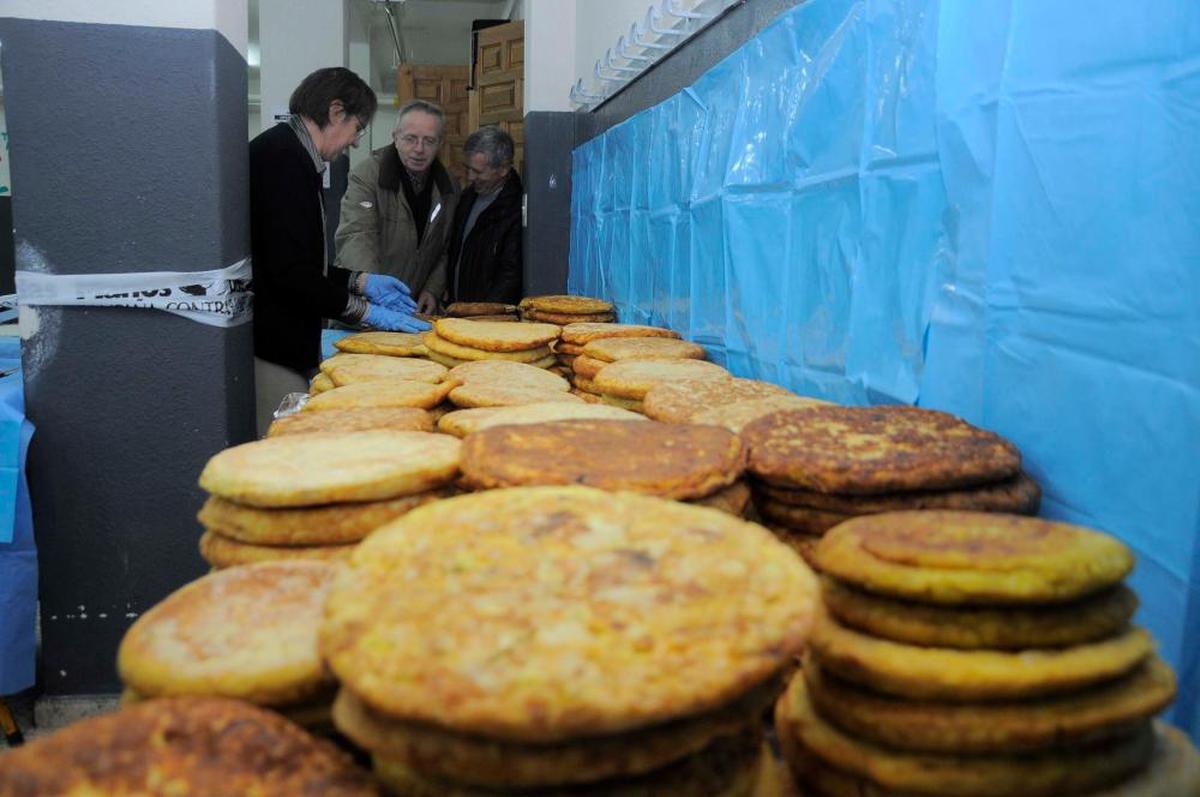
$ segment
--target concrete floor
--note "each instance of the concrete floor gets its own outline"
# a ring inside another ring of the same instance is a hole
[[[116,710],[120,695],[57,696],[34,699],[31,693],[26,692],[4,698],[20,730],[27,741],[52,732],[82,719]],[[0,751],[7,746],[0,736]]]

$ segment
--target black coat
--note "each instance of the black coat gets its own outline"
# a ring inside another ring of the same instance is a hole
[[[254,355],[305,374],[319,364],[322,318],[338,318],[347,308],[349,271],[331,266],[324,275],[324,243],[320,195],[322,179],[312,160],[288,124],[278,124],[250,141],[250,178],[251,246],[254,294]]]
[[[523,187],[517,172],[512,170],[495,200],[480,214],[464,243],[461,235],[477,195],[471,186],[462,193],[457,205],[449,243],[447,292],[451,301],[516,303],[522,296],[523,262],[522,247],[522,217],[521,208]]]

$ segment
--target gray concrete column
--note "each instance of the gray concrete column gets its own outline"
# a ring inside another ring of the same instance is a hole
[[[0,56],[10,143],[17,269],[62,275],[206,270],[230,266],[248,254],[246,0],[115,0],[111,2],[6,0],[0,15]],[[131,621],[171,591],[207,570],[197,551],[199,528],[194,516],[204,498],[195,481],[206,460],[217,451],[252,438],[254,418],[251,326],[212,327],[156,310],[109,307],[41,307],[23,342],[27,413],[37,428],[27,464],[41,568],[42,683],[49,696],[106,693],[119,690],[114,664],[117,645]]]

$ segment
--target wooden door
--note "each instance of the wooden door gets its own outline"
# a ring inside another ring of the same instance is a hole
[[[514,167],[523,176],[524,155],[523,144],[524,24],[522,19],[505,24],[483,29],[477,33],[476,48],[476,71],[470,106],[470,127],[472,131],[483,125],[494,124],[509,133],[515,142]]]
[[[397,100],[400,105],[412,99],[420,99],[437,104],[444,110],[446,117],[444,136],[438,157],[461,187],[465,181],[465,162],[462,151],[469,129],[469,65],[441,66],[417,65],[401,65],[397,71]]]

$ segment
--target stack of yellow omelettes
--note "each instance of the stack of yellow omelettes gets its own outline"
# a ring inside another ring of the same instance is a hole
[[[654,326],[597,322],[577,322],[564,326],[554,348],[558,363],[566,376],[574,381],[575,375],[573,365],[576,358],[582,354],[584,346],[591,341],[606,338],[629,337],[658,337],[678,339],[679,334],[669,329]],[[591,403],[600,403],[598,394],[579,390],[575,388],[572,390]]]
[[[552,324],[518,324],[490,321],[480,321],[458,318],[442,318],[433,322],[433,329],[423,335],[429,358],[450,367],[481,360],[505,360],[547,368],[557,363],[550,346],[559,336],[559,327]]]
[[[598,298],[564,295],[545,295],[523,298],[518,306],[522,320],[527,321],[557,324],[561,326],[576,323],[603,323],[615,321],[614,307],[611,302]]]
[[[334,346],[340,352],[402,357],[423,357],[427,353],[420,333],[389,332],[383,331],[372,331],[348,335],[335,341]]]
[[[581,404],[581,399],[569,393],[569,383],[559,375],[541,367],[504,360],[481,360],[464,363],[451,369],[446,379],[456,385],[448,396],[453,408],[497,408],[546,403],[567,404]],[[515,326],[526,327],[531,325],[520,324]]]
[[[1082,527],[1012,515],[948,511],[908,511],[860,517],[834,528],[816,547],[825,607],[815,626],[803,666],[776,707],[777,727],[785,756],[796,774],[818,795],[943,795],[947,797],[1176,796],[1200,794],[1200,760],[1183,735],[1151,721],[1175,696],[1175,676],[1154,652],[1148,632],[1129,624],[1138,601],[1122,581],[1134,564],[1129,550],[1114,538]]]
[[[374,430],[343,433],[319,433],[277,436],[229,448],[212,457],[200,475],[200,486],[211,494],[197,516],[206,530],[200,540],[201,555],[215,568],[275,559],[311,558],[326,559],[343,557],[369,532],[419,506],[445,496],[452,480],[457,477],[461,442],[447,435],[414,431]]]
[[[745,451],[738,436],[720,427],[666,424],[648,421],[632,424],[625,420],[599,419],[574,419],[519,425],[495,425],[467,435],[463,441],[461,485],[476,490],[523,486],[578,484],[608,490],[624,490],[708,506],[741,517],[750,503],[750,490],[741,478],[745,465]]]
[[[573,362],[573,385],[582,395],[595,397],[602,402],[642,412],[642,401],[647,391],[656,384],[688,380],[727,380],[733,378],[725,369],[704,360],[706,354],[703,347],[686,341],[663,337],[621,337],[597,339],[588,342]]]
[[[219,570],[182,587],[140,616],[125,634],[118,651],[118,671],[126,689],[121,702],[128,703],[155,698],[191,695],[240,699],[276,710],[307,728],[327,728],[336,684],[325,670],[317,652],[317,633],[325,597],[336,570],[332,563],[317,561],[271,561]]]
[[[446,307],[445,313],[447,317],[462,318],[479,321],[516,322],[520,320],[517,306],[512,304],[488,302],[455,302]]]
[[[556,402],[540,402],[521,405],[486,407],[462,409],[448,413],[437,421],[438,430],[461,438],[479,430],[501,425],[524,425],[574,419],[647,420],[643,415],[619,408],[600,404]]]
[[[417,408],[430,410],[440,404],[455,384],[446,380],[447,366],[421,358],[339,353],[321,362],[321,371],[310,386],[310,397],[301,410],[305,412],[373,408]]]
[[[0,797],[172,795],[176,797],[224,797],[249,794],[258,797],[296,797],[301,794],[328,797],[380,797],[372,778],[331,742],[315,737],[281,716],[243,701],[224,698],[180,697],[156,699],[83,720],[0,755]]]
[[[704,411],[719,407],[767,398],[784,399],[784,403],[774,409],[815,405],[822,402],[800,397],[788,390],[772,383],[753,379],[732,378],[724,380],[685,380],[674,382],[665,382],[653,385],[643,398],[644,412],[651,419],[669,423],[693,423],[695,417]]]
[[[896,510],[947,509],[1035,514],[1041,497],[1037,484],[1020,470],[1021,458],[1017,448],[997,434],[978,428],[948,413],[905,406],[843,407],[829,405],[779,411],[752,421],[741,432],[748,449],[755,505],[760,515],[777,534],[807,557],[822,534],[835,525],[856,516]]]
[[[397,795],[510,795],[550,789],[555,795],[747,795],[758,772],[763,706],[777,694],[782,673],[805,642],[817,599],[815,578],[802,561],[760,527],[712,510],[640,495],[573,486],[500,489],[460,496],[423,507],[372,535],[357,550],[329,593],[319,639],[322,656],[342,684],[333,711],[336,728],[371,754],[377,777]]]

